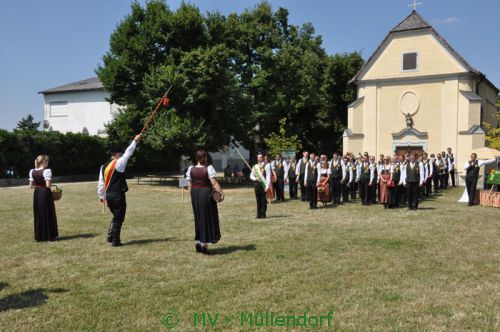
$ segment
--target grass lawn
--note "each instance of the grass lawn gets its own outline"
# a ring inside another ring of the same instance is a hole
[[[294,315],[325,316],[330,311],[334,311],[329,330],[343,331],[421,331],[500,330],[500,209],[467,206],[456,202],[463,189],[453,189],[436,198],[423,202],[419,211],[385,210],[379,205],[366,207],[353,203],[336,208],[309,210],[306,203],[291,201],[269,206],[266,220],[255,220],[255,198],[252,188],[226,189],[226,201],[219,205],[222,240],[210,249],[214,255],[205,256],[194,251],[194,223],[189,197],[183,205],[179,188],[137,185],[130,181],[127,216],[122,231],[123,247],[113,248],[104,241],[111,214],[97,204],[96,183],[63,184],[63,199],[56,203],[60,237],[57,242],[37,243],[33,240],[32,191],[27,188],[0,189],[0,331],[168,331],[161,321],[171,312],[178,324],[173,330],[201,330],[200,324],[193,326],[195,313],[207,312],[212,319],[219,313],[215,330],[256,330],[262,328],[240,325],[241,313],[273,312],[277,315]],[[263,330],[284,331],[292,328],[269,326]],[[322,330],[329,329],[325,320]]]

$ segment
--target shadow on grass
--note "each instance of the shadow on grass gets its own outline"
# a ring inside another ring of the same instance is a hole
[[[13,309],[22,309],[40,306],[46,303],[48,299],[48,295],[45,293],[61,293],[66,292],[69,290],[60,288],[52,289],[48,289],[38,288],[40,289],[30,290],[20,293],[10,295],[4,298],[0,299],[0,312],[7,311]]]
[[[1,282],[0,283],[0,291],[9,286],[7,283]]]
[[[77,239],[84,238],[92,238],[100,234],[90,233],[85,233],[83,234],[77,234],[64,236],[58,237],[56,241],[61,241]]]
[[[437,208],[433,207],[418,207],[418,210],[434,210]]]
[[[174,238],[163,238],[161,239],[150,239],[134,240],[127,242],[123,244],[124,246],[129,245],[140,245],[152,243],[165,242],[170,241],[176,239]]]
[[[220,255],[229,254],[238,251],[255,251],[257,247],[253,244],[249,245],[243,246],[231,246],[219,248],[210,249],[209,252],[210,255]]]
[[[289,215],[269,215],[271,216],[267,216],[266,219],[277,219],[288,218],[292,218],[293,220],[293,216]]]

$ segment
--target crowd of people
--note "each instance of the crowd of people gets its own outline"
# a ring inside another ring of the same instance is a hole
[[[406,206],[411,210],[417,210],[419,201],[451,186],[456,187],[455,168],[455,157],[449,147],[447,152],[429,155],[425,152],[419,155],[407,152],[401,155],[395,154],[391,156],[380,155],[378,160],[367,152],[356,155],[348,153],[342,156],[334,152],[330,159],[326,154],[317,155],[313,152],[303,151],[302,156],[298,161],[295,157],[285,159],[278,153],[272,162],[263,152],[257,155],[257,163],[252,169],[250,177],[255,183],[255,192],[257,203],[257,218],[265,218],[267,206],[273,199],[277,202],[285,201],[285,184],[289,184],[289,199],[298,199],[300,194],[300,200],[309,203],[309,209],[317,209],[319,202],[323,207],[335,206],[360,199],[361,205],[367,205],[379,203],[386,209],[396,208]]]
[[[251,169],[249,165],[243,169],[226,167],[225,177],[230,177],[230,173],[239,177],[243,176],[254,183],[257,206],[257,219],[266,218],[267,204],[272,201],[281,202],[285,201],[285,184],[289,186],[289,199],[299,199],[309,203],[310,209],[317,209],[318,201],[325,208],[359,200],[363,205],[382,204],[384,208],[391,209],[406,206],[411,210],[417,210],[419,201],[448,188],[451,180],[451,186],[456,186],[455,175],[455,157],[449,147],[447,153],[418,155],[407,153],[401,155],[395,154],[391,156],[380,155],[378,161],[367,153],[355,155],[349,152],[342,156],[334,152],[330,160],[326,154],[317,155],[313,152],[303,151],[302,156],[298,161],[295,157],[285,159],[278,153],[272,161],[264,152],[257,155],[257,162]],[[208,244],[216,243],[221,239],[217,202],[224,200],[224,194],[217,180],[215,168],[209,163],[207,151],[201,150],[196,152],[197,164],[189,167],[185,172],[188,181],[195,224],[195,250],[208,255]],[[127,204],[125,194],[128,190],[125,172],[127,164],[142,136],[138,134],[124,152],[119,146],[110,146],[110,158],[100,167],[97,191],[100,203],[108,207],[112,215],[107,234],[107,241],[113,246],[121,246],[121,230],[125,217]],[[48,167],[49,157],[41,154],[35,161],[35,168],[29,172],[30,186],[35,189],[33,199],[35,241],[52,241],[58,238],[57,220],[53,198],[50,188],[52,184],[52,172]],[[469,195],[469,205],[473,204],[481,165],[492,163],[495,159],[479,161],[473,152],[471,158],[464,166],[467,191]]]

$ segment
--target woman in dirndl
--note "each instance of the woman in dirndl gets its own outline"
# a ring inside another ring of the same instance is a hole
[[[48,168],[49,158],[47,155],[39,155],[35,161],[35,168],[30,170],[29,175],[30,187],[34,189],[33,201],[34,221],[34,236],[36,241],[53,241],[57,239],[58,235],[57,219],[55,209],[55,205],[50,187],[52,182],[52,171]]]
[[[322,202],[324,207],[326,208],[327,202],[331,202],[330,186],[329,183],[331,172],[328,161],[326,155],[322,155],[320,163],[318,168],[317,191],[317,201]]]
[[[224,196],[222,190],[216,178],[216,172],[213,166],[208,164],[208,157],[206,151],[200,149],[196,154],[197,165],[189,167],[186,174],[188,182],[188,187],[190,191],[195,224],[195,250],[204,254],[208,254],[208,244],[213,244],[218,242],[221,237],[219,225],[219,219],[217,203],[212,196],[212,188],[220,194],[222,202]]]
[[[393,185],[391,183],[392,179],[391,176],[391,172],[390,157],[385,155],[383,164],[380,165],[378,173],[379,173],[380,193],[379,202],[384,205],[384,209],[388,209],[389,197],[389,187]]]

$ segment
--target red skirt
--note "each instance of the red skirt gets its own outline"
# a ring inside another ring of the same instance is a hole
[[[387,181],[387,182],[380,181],[380,195],[379,199],[381,204],[386,204],[388,203],[389,193],[389,185],[390,175],[388,174],[384,174],[382,175],[381,176],[382,180]]]
[[[321,176],[320,183],[317,187],[317,201],[327,203],[327,202],[331,202],[330,187],[328,181],[326,181],[327,177],[328,176]]]

